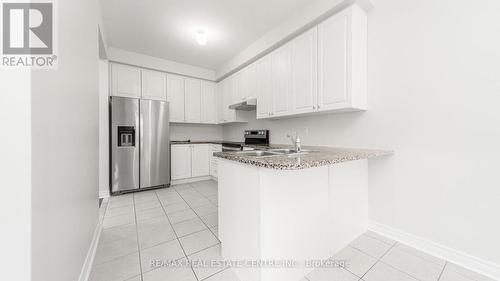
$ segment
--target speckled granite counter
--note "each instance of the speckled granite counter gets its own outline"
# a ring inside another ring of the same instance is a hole
[[[393,151],[385,150],[361,149],[324,147],[308,146],[303,146],[302,150],[311,150],[308,153],[296,155],[251,156],[245,155],[237,152],[222,152],[214,153],[214,156],[221,158],[255,166],[273,169],[284,170],[296,170],[328,165],[344,162],[393,154]],[[271,145],[272,148],[293,148],[292,146],[284,145]]]

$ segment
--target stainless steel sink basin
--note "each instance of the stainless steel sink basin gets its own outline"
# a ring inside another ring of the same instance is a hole
[[[313,151],[309,150],[302,150],[299,152],[293,149],[269,149],[267,150],[259,150],[245,151],[237,152],[234,154],[241,155],[255,157],[264,157],[281,156],[279,155],[292,157],[307,154]]]
[[[281,155],[284,153],[266,151],[258,150],[255,150],[251,151],[245,151],[237,152],[234,154],[248,156],[262,157],[267,156],[272,156]]]

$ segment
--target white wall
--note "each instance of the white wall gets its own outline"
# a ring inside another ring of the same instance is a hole
[[[253,118],[249,124],[224,126],[224,139],[242,140],[242,130],[248,128],[271,128],[271,140],[275,143],[288,142],[284,136],[289,131],[300,130],[304,145],[325,145],[347,147],[389,148],[396,151],[394,157],[370,162],[370,217],[375,221],[500,265],[500,225],[497,218],[500,213],[500,178],[498,174],[498,162],[500,158],[500,36],[500,1],[486,0],[479,3],[449,0],[436,1],[430,0],[377,0],[368,18],[368,68],[369,110],[364,113],[351,113],[272,121],[257,121]],[[381,177],[373,171],[387,171],[389,177]]]
[[[111,61],[123,63],[141,67],[153,69],[165,72],[174,73],[192,77],[215,81],[215,71],[195,66],[180,63],[146,55],[112,47],[108,46],[107,51],[108,59]]]
[[[30,280],[31,266],[30,254],[31,248],[31,139],[31,101],[30,80],[31,75],[29,70],[6,70],[0,69],[0,119],[4,121],[0,133],[0,174],[2,181],[1,187],[2,193],[0,197],[0,217],[1,223],[0,240],[5,241],[0,252],[0,260],[2,275],[2,279],[25,281]]]
[[[222,126],[218,125],[182,124],[174,124],[170,123],[170,138],[172,141],[179,140],[187,140],[189,139],[193,141],[214,140],[222,140],[223,134]]]
[[[70,0],[58,2],[59,66],[58,70],[32,70],[32,235],[32,281],[59,281],[78,280],[98,221],[98,106],[98,63],[97,0],[85,1]]]

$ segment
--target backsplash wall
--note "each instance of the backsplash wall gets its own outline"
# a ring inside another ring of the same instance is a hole
[[[222,140],[223,136],[222,126],[218,125],[182,124],[174,124],[170,123],[170,141],[179,140]]]

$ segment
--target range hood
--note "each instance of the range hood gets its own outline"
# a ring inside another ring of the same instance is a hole
[[[253,97],[247,97],[249,98],[244,98],[244,99],[236,103],[229,105],[229,109],[239,110],[248,111],[256,110],[257,98]]]

